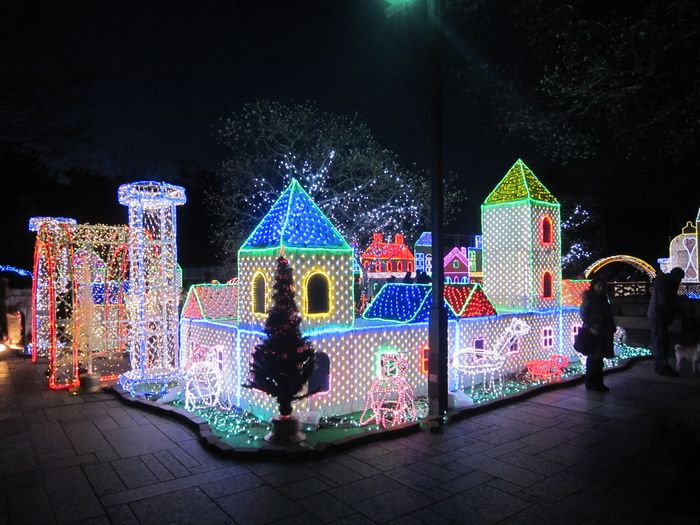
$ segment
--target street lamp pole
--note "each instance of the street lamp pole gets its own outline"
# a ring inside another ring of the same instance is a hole
[[[442,75],[438,11],[438,0],[427,0],[431,99],[430,125],[433,151],[433,167],[431,177],[431,223],[432,283],[432,304],[429,323],[428,390],[430,431],[441,432],[447,410],[447,381],[448,377],[447,366],[448,347],[447,334],[447,314],[444,304],[443,231],[444,207],[444,181],[442,103]]]

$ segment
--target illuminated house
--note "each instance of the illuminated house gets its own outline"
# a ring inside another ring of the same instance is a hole
[[[470,262],[467,255],[467,249],[455,247],[443,259],[445,283],[466,283],[470,282]]]
[[[382,233],[375,232],[372,241],[361,256],[361,264],[368,276],[376,278],[385,278],[393,276],[398,278],[404,276],[406,272],[414,272],[414,257],[409,247],[405,243],[403,234],[395,234],[394,242],[384,242]]]
[[[695,223],[689,220],[679,235],[671,240],[669,248],[669,257],[657,259],[663,272],[668,273],[673,267],[681,267],[685,272],[684,283],[696,283],[700,282],[698,271],[700,264],[700,259],[698,253],[698,248],[700,225],[700,208]]]
[[[432,274],[432,236],[431,232],[423,232],[415,243],[414,248],[415,263],[416,271],[423,271],[430,275]]]
[[[429,284],[385,284],[359,319],[353,316],[352,249],[296,181],[292,182],[239,250],[238,319],[218,320],[204,319],[194,307],[197,318],[182,317],[180,363],[185,368],[201,348],[211,348],[224,382],[221,398],[227,403],[266,417],[276,412],[276,401],[260,392],[240,387],[247,379],[251,352],[263,335],[262,328],[270,303],[276,256],[283,251],[294,271],[297,298],[303,317],[302,329],[318,351],[319,373],[327,377],[312,377],[310,383],[328,385],[324,391],[302,401],[297,408],[317,411],[326,416],[363,411],[388,354],[401,354],[401,362],[406,364],[405,377],[416,396],[427,395],[428,314],[432,300]],[[554,354],[574,357],[573,338],[580,325],[577,304],[563,303],[560,273],[559,204],[529,170],[519,160],[483,204],[484,283],[446,284],[445,301],[448,314],[448,363],[462,348],[490,349],[496,347],[515,320],[526,323],[530,330],[508,346],[501,372],[521,372],[528,361],[548,358]],[[409,271],[410,251],[406,248],[398,260],[389,249],[369,252],[362,264],[380,262],[379,272],[388,273],[387,262],[392,262],[391,273]],[[449,385],[452,390],[464,388],[466,374],[451,365],[449,369]],[[401,237],[385,244],[378,234],[372,245],[404,245]],[[406,265],[399,270],[393,265],[401,260]]]
[[[484,286],[491,300],[499,310],[529,310],[538,311],[556,308],[561,305],[561,256],[560,207],[558,202],[519,158],[483,203],[481,209],[482,219]]]

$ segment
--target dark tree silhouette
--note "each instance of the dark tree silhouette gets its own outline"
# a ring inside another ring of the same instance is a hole
[[[289,266],[288,260],[281,256],[277,260],[277,273],[273,287],[273,305],[269,312],[265,325],[266,337],[262,343],[256,346],[252,356],[248,383],[245,387],[260,390],[276,398],[281,416],[290,416],[292,411],[291,402],[316,392],[309,392],[300,396],[299,394],[311,376],[315,365],[315,351],[307,337],[302,337],[300,329],[301,318],[296,304],[294,292],[293,270]]]

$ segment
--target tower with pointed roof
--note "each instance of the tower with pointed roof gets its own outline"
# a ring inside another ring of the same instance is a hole
[[[488,296],[499,311],[545,310],[561,306],[561,259],[560,204],[522,160],[518,159],[482,204],[481,213],[483,240],[483,283]]]
[[[277,257],[282,254],[289,260],[293,273],[296,290],[296,299],[303,319],[301,327],[304,331],[328,328],[349,328],[354,324],[353,276],[353,250],[330,221],[296,180],[292,180],[238,251],[239,298],[238,309],[239,327],[262,330],[271,304]]]

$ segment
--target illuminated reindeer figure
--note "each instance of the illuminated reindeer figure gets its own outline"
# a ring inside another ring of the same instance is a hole
[[[473,396],[476,375],[483,375],[483,387],[485,391],[495,390],[497,379],[500,386],[502,380],[501,371],[505,363],[508,351],[517,339],[529,332],[531,326],[519,319],[513,319],[496,343],[492,349],[465,348],[457,351],[453,356],[451,366],[456,370],[469,377],[471,382],[471,395]]]

